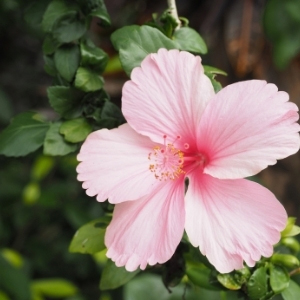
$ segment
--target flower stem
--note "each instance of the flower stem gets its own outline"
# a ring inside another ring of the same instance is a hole
[[[181,22],[178,16],[176,4],[176,0],[167,0],[168,2],[169,11],[171,15],[175,20],[177,24],[177,27],[174,29],[176,30],[180,28]]]

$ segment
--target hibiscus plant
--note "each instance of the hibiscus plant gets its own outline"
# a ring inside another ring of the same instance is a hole
[[[288,218],[284,208],[271,191],[254,181],[252,175],[299,151],[298,109],[286,92],[278,91],[276,85],[258,79],[234,83],[223,88],[215,78],[217,74],[227,75],[219,69],[202,64],[202,57],[207,51],[206,44],[197,31],[189,27],[187,19],[178,17],[175,1],[169,0],[167,10],[160,16],[154,14],[152,20],[141,26],[133,25],[122,27],[111,34],[111,42],[118,53],[120,66],[129,77],[122,89],[121,109],[112,101],[104,88],[103,73],[112,67],[112,61],[104,51],[95,45],[88,33],[92,20],[98,19],[98,24],[103,27],[111,26],[111,21],[103,0],[51,0],[45,8],[41,21],[45,36],[43,47],[46,72],[52,76],[54,84],[46,90],[50,104],[59,117],[54,122],[35,112],[24,112],[14,117],[9,125],[0,135],[0,154],[8,156],[24,156],[42,147],[45,156],[61,156],[78,151],[78,179],[88,195],[98,201],[105,214],[78,229],[70,243],[69,252],[93,255],[105,263],[100,282],[100,290],[114,289],[150,274],[160,274],[164,293],[174,293],[174,299],[274,299],[294,300],[300,298],[300,288],[292,277],[300,273],[297,256],[300,246],[295,236],[300,233],[300,228],[295,225],[295,218]],[[175,286],[185,287],[179,293]]]

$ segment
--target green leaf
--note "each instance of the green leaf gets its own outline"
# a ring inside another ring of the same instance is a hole
[[[86,27],[85,20],[83,19],[79,19],[78,14],[76,11],[72,11],[65,14],[58,19],[55,23],[53,27],[53,36],[58,42],[65,43],[69,43],[82,37],[85,33],[87,29]]]
[[[52,124],[51,124],[46,136],[44,143],[44,154],[47,155],[56,156],[60,156],[68,154],[75,151],[77,149],[77,145],[71,144],[66,142],[63,137],[59,132],[60,127],[62,123],[63,122],[57,122]]]
[[[295,236],[299,234],[300,234],[300,227],[296,225],[293,225],[291,229],[292,230],[290,230],[283,235],[281,236],[288,237]]]
[[[207,52],[207,47],[204,41],[197,31],[191,28],[187,27],[183,27],[178,30],[175,31],[173,37],[174,42],[178,45],[178,49],[195,53],[206,54]]]
[[[69,281],[63,279],[55,278],[53,279],[48,279],[34,280],[31,284],[31,289],[32,289],[34,293],[53,298],[63,298],[72,296],[78,293],[78,289],[77,288],[74,284]]]
[[[36,150],[43,144],[46,132],[49,128],[49,124],[43,122],[39,120],[39,115],[33,112],[26,112],[18,115],[14,118],[9,126],[1,132],[0,137],[0,154],[8,156],[24,156]]]
[[[105,4],[103,0],[94,0],[95,6],[94,4],[94,8],[90,11],[89,15],[92,16],[99,18],[104,26],[110,26],[111,24],[110,16],[109,15],[106,8]]]
[[[96,47],[92,47],[83,42],[82,42],[80,46],[81,56],[81,62],[82,66],[92,67],[95,71],[99,72],[103,72],[108,62],[108,55],[101,49]]]
[[[123,285],[129,281],[141,271],[138,268],[137,270],[133,272],[129,272],[123,267],[117,267],[113,261],[109,260],[108,260],[104,269],[101,276],[100,287],[101,290],[105,290],[114,289],[119,287]]]
[[[300,291],[300,287],[297,283],[292,280],[290,280],[288,288],[285,289],[281,294],[284,300],[299,300]]]
[[[53,56],[45,55],[44,56],[44,63],[45,61],[44,69],[47,73],[48,74],[51,76],[56,76],[57,72],[55,65]]]
[[[92,92],[98,90],[102,88],[104,83],[103,78],[93,71],[83,67],[79,67],[76,74],[75,81],[75,87],[85,92]]]
[[[270,285],[274,293],[280,293],[284,290],[289,286],[290,278],[288,273],[285,269],[278,266],[271,265],[270,268]]]
[[[77,143],[85,140],[88,135],[92,130],[92,126],[83,118],[77,118],[79,119],[75,119],[67,121],[66,121],[62,124],[60,128],[60,133],[65,136],[64,137],[66,141],[73,143]]]
[[[7,294],[0,290],[0,300],[10,300]]]
[[[74,118],[80,116],[82,109],[81,101],[84,95],[84,93],[75,89],[70,87],[60,86],[53,86],[48,88],[47,93],[49,98],[50,104],[55,111],[65,118]]]
[[[237,293],[227,292],[210,291],[203,288],[191,288],[187,285],[182,283],[175,287],[171,289],[171,293],[166,289],[161,280],[161,276],[155,274],[151,274],[142,274],[134,278],[124,286],[124,300],[181,300],[183,299],[188,300],[239,300],[236,296]]]
[[[26,300],[30,299],[30,295],[29,280],[27,276],[23,273],[21,269],[15,268],[0,255],[0,288],[15,300]]]
[[[247,285],[247,289],[248,295],[250,299],[259,299],[264,296],[265,296],[268,291],[267,276],[266,268],[265,267],[261,267],[256,270],[253,273],[249,280]]]
[[[122,124],[126,122],[124,118],[120,109],[115,104],[110,101],[105,101],[103,107],[101,111],[101,120],[97,123],[102,127],[111,129],[117,127]]]
[[[24,15],[24,18],[28,25],[29,24],[32,28],[36,29],[38,27],[40,27],[43,17],[45,11],[47,7],[48,3],[47,1],[36,1],[32,3],[26,8]]]
[[[191,282],[200,287],[210,290],[220,290],[220,287],[217,286],[210,283],[210,275],[211,271],[209,269],[197,267],[190,267],[186,269],[186,274]]]
[[[104,240],[105,231],[108,224],[110,220],[108,217],[102,217],[86,224],[79,229],[75,234],[73,238],[69,247],[69,251],[73,253],[93,254],[101,251],[105,249]]]
[[[205,74],[210,80],[213,86],[215,93],[219,92],[222,88],[222,85],[214,78],[215,76],[215,74],[209,73],[205,73]]]
[[[22,257],[19,253],[12,249],[6,248],[5,248],[1,250],[1,255],[13,266],[17,268],[21,268],[24,264],[24,261]]]
[[[70,7],[66,5],[65,1],[61,0],[55,0],[51,2],[50,3],[47,8],[43,17],[42,23],[42,27],[45,32],[50,32],[52,29],[55,22],[61,17],[70,11],[70,9],[75,9],[76,7],[74,6]]]
[[[225,287],[230,290],[237,290],[241,289],[243,285],[247,282],[251,275],[250,271],[249,271],[248,267],[244,267],[243,269],[237,270],[230,273],[222,274],[218,274],[217,277],[218,281]]]
[[[151,53],[155,53],[161,48],[172,49],[177,48],[178,45],[164,35],[162,32],[155,28],[148,26],[138,26],[135,25],[131,26],[126,26],[114,32],[111,37],[111,40],[114,46],[119,52],[120,60],[124,70],[129,76],[132,70],[132,69],[140,65],[142,61],[147,55]]]
[[[61,43],[56,40],[51,34],[47,34],[44,39],[42,49],[43,47],[43,53],[46,55],[52,55],[55,51],[61,44]]]
[[[203,65],[204,69],[204,71],[207,75],[207,73],[214,75],[222,75],[227,76],[227,73],[224,71],[212,66],[207,65]]]
[[[68,45],[61,47],[56,50],[54,56],[54,60],[56,69],[64,79],[65,79],[69,82],[71,82],[74,77],[77,70],[79,66],[80,60],[80,51],[78,45]]]

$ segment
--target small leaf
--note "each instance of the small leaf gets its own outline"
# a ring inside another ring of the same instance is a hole
[[[211,271],[209,269],[196,267],[190,267],[186,269],[186,274],[191,282],[200,287],[210,290],[220,290],[220,287],[217,286],[210,283],[210,275]]]
[[[226,72],[215,67],[214,67],[207,65],[203,65],[204,69],[204,72],[207,73],[214,75],[222,75],[227,76],[227,73]]]
[[[77,118],[79,119],[75,119],[67,121],[62,124],[60,128],[60,133],[65,136],[64,137],[66,141],[73,143],[77,143],[85,140],[88,135],[92,130],[92,126],[83,118]]]
[[[86,27],[85,20],[79,20],[78,17],[78,13],[75,11],[70,11],[59,18],[55,23],[53,27],[53,36],[58,42],[65,43],[69,43],[82,37],[85,33],[87,28]]]
[[[133,272],[129,272],[123,267],[117,267],[113,261],[109,260],[108,260],[104,269],[101,276],[100,287],[101,290],[105,290],[114,289],[119,287],[123,285],[129,281],[141,271],[138,268],[137,270]]]
[[[71,144],[66,142],[63,137],[59,132],[60,127],[62,123],[63,122],[57,122],[52,124],[51,124],[46,136],[44,143],[44,154],[47,155],[56,156],[60,156],[68,154],[75,151],[77,149],[77,145]]]
[[[82,112],[82,108],[81,101],[84,95],[84,93],[75,89],[70,87],[60,86],[53,86],[48,88],[47,93],[49,98],[50,104],[55,111],[65,118],[74,118],[79,116]]]
[[[91,70],[87,69],[88,68],[79,67],[76,74],[75,81],[75,87],[85,92],[92,92],[98,90],[102,88],[104,83],[103,78],[96,73]]]
[[[12,249],[6,248],[5,248],[1,250],[1,254],[13,267],[20,268],[24,265],[24,261],[22,257],[19,253]]]
[[[22,271],[22,270],[14,267],[6,260],[0,254],[0,288],[15,300],[26,300],[30,299],[29,279]]]
[[[266,269],[265,267],[261,267],[256,270],[253,273],[249,280],[247,285],[247,289],[248,295],[250,299],[259,299],[264,296],[268,292],[267,275]]]
[[[111,24],[111,22],[110,17],[108,13],[105,5],[103,0],[97,0],[97,4],[95,8],[90,11],[89,15],[92,16],[99,18],[104,26],[110,26]]]
[[[66,5],[65,1],[61,0],[55,0],[51,2],[50,3],[47,8],[43,17],[42,23],[42,27],[45,32],[49,32],[51,31],[53,26],[57,19],[58,19],[62,16],[70,11],[70,7]]]
[[[138,26],[134,25],[132,26],[126,26],[116,31],[112,34],[111,39],[115,49],[119,50],[119,54],[121,63],[125,72],[130,76],[132,69],[140,65],[143,59],[150,53],[155,53],[161,48],[172,49],[177,48],[175,43],[164,35],[162,32],[155,28],[148,26]]]
[[[284,268],[277,266],[271,265],[270,268],[270,285],[274,293],[280,293],[284,290],[289,286],[290,278],[288,273]]]
[[[105,102],[101,111],[101,120],[97,123],[102,127],[111,129],[117,127],[122,124],[126,122],[124,118],[120,109],[115,104],[110,101],[105,101]]]
[[[77,294],[78,290],[76,286],[72,283],[71,282],[64,279],[62,279],[56,278],[54,279],[50,278],[52,279],[48,279],[34,280],[31,284],[31,288],[34,293],[42,295],[46,297],[57,298],[63,298],[72,296],[76,294]]]
[[[38,115],[32,112],[26,112],[18,115],[14,118],[9,126],[1,132],[0,137],[0,154],[8,156],[24,156],[36,150],[43,144],[46,133],[49,128],[49,124],[44,122],[40,121]]]
[[[178,45],[178,49],[195,53],[206,54],[207,52],[207,47],[204,41],[197,31],[191,28],[187,27],[183,27],[178,30],[175,31],[173,37],[174,42]]]
[[[74,77],[77,70],[79,66],[80,60],[80,51],[78,46],[76,45],[67,45],[62,47],[61,47],[56,50],[54,56],[54,60],[56,69],[64,79],[65,79],[69,82],[71,82]]]
[[[69,247],[69,251],[72,253],[77,253],[75,252],[86,254],[93,254],[101,251],[105,249],[104,240],[105,231],[107,226],[109,222],[109,217],[102,217],[87,224],[81,227],[75,234],[73,238]]]
[[[205,73],[205,74],[210,80],[213,86],[215,93],[219,92],[222,88],[222,85],[214,78],[215,76],[215,74],[209,73]]]
[[[80,46],[81,56],[81,62],[82,66],[92,67],[95,71],[102,72],[105,68],[107,64],[108,60],[108,55],[101,49],[96,47],[92,47],[82,42]]]
[[[43,17],[43,16],[48,4],[46,1],[36,1],[32,3],[26,8],[24,15],[24,18],[27,23],[28,24],[33,28],[35,29],[39,27],[40,27]]]
[[[46,34],[45,38],[44,39],[42,49],[43,47],[43,53],[46,55],[52,55],[55,51],[61,44],[61,43],[56,40],[51,34]]]
[[[295,226],[296,218],[294,217],[288,217],[287,223],[285,228],[281,233],[281,237],[285,237],[293,228],[294,224]]]
[[[285,289],[281,294],[284,300],[299,300],[300,291],[300,287],[297,283],[292,280],[290,280],[288,288]]]

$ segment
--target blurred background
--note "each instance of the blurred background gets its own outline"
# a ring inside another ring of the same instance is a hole
[[[76,154],[60,157],[45,157],[40,150],[24,158],[7,158],[0,155],[0,251],[27,274],[31,280],[49,278],[62,278],[72,283],[81,292],[73,291],[74,296],[69,296],[68,300],[122,299],[122,290],[118,289],[112,292],[100,292],[98,287],[104,258],[68,253],[68,247],[73,235],[79,227],[103,214],[102,208],[95,200],[86,196],[80,183],[76,181]],[[177,0],[178,14],[190,20],[190,27],[196,29],[202,36],[208,45],[208,54],[202,57],[204,63],[224,70],[229,75],[216,77],[224,86],[240,80],[261,79],[274,83],[282,90],[288,92],[292,101],[300,106],[300,0]],[[39,26],[40,20],[32,9],[33,0],[0,0],[0,131],[7,126],[12,116],[18,113],[29,110],[42,112],[49,120],[58,118],[48,104],[46,90],[52,83],[52,78],[45,73],[42,50],[43,32]],[[167,1],[149,0],[110,0],[105,2],[112,19],[112,28],[104,29],[97,26],[97,19],[93,21],[90,31],[94,41],[112,57],[117,55],[109,40],[110,33],[123,25],[143,24],[151,19],[152,12],[162,13],[167,7]],[[300,217],[300,152],[261,172],[257,179],[271,190],[284,205],[290,216]],[[114,102],[120,105],[121,89],[124,82],[128,79],[123,72],[117,71],[105,75],[105,88]],[[46,7],[49,0],[39,0],[40,5]],[[25,279],[18,272],[18,281],[21,285]],[[146,299],[130,295],[125,299]],[[20,288],[13,279],[10,284],[15,288]],[[0,291],[2,279],[0,270]]]

